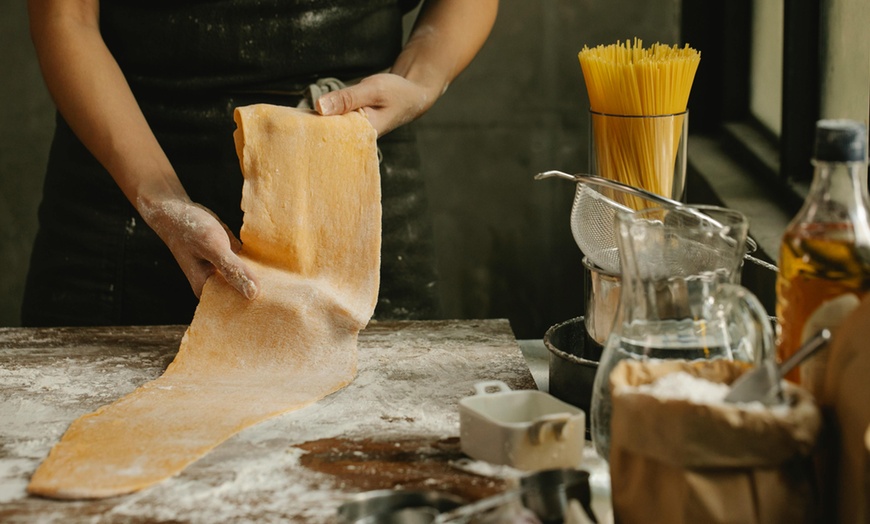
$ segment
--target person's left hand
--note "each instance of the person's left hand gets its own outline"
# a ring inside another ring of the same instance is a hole
[[[380,137],[392,130],[414,120],[431,108],[440,94],[410,81],[399,75],[388,73],[381,73],[364,78],[358,84],[322,95],[315,104],[316,110],[323,115],[340,115],[362,108]]]

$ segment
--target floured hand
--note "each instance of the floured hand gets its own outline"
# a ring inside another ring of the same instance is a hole
[[[220,272],[230,285],[247,298],[252,299],[258,295],[257,277],[237,255],[241,247],[241,243],[223,222],[210,210],[189,200],[173,199],[138,206],[143,218],[167,245],[189,281],[196,296],[200,297],[205,282],[216,270]]]

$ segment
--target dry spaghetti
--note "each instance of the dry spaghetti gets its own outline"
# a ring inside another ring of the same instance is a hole
[[[700,53],[687,45],[683,47],[655,44],[645,49],[640,39],[634,41],[590,48],[585,46],[578,55],[589,96],[596,147],[597,171],[599,175],[674,198],[681,197],[683,180],[674,180],[674,168],[683,127],[690,90],[700,61]],[[631,201],[625,204],[636,207]]]

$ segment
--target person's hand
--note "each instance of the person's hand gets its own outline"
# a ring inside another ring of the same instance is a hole
[[[483,44],[493,26],[498,8],[498,0],[478,0],[472,3],[465,0],[425,0],[407,42],[388,73],[371,75],[354,86],[324,94],[315,104],[315,108],[321,115],[336,115],[362,109],[380,136],[417,118],[431,108],[453,80],[471,61]]]
[[[215,214],[206,208],[189,200],[173,199],[141,206],[140,212],[145,220],[167,245],[189,281],[196,296],[200,297],[205,282],[217,269],[229,284],[250,300],[255,298],[259,292],[255,275],[240,258],[237,254],[241,247],[241,243],[223,222],[218,219]]]
[[[381,73],[364,78],[358,84],[322,95],[315,104],[316,110],[323,115],[335,115],[344,114],[359,109],[363,110],[380,137],[392,130],[418,118],[432,106],[441,93],[433,93],[430,89],[415,83],[399,75],[388,73]]]

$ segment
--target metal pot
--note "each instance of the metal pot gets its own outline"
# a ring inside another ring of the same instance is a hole
[[[588,336],[584,317],[580,316],[555,325],[548,329],[543,340],[549,352],[549,393],[555,397],[578,407],[588,415],[590,411],[592,387],[603,347]],[[587,439],[589,436],[589,429],[587,424]]]
[[[589,336],[599,345],[604,345],[620,312],[619,307],[621,287],[621,276],[607,271],[593,264],[588,257],[584,257],[582,261],[584,268],[585,309],[585,325]]]

